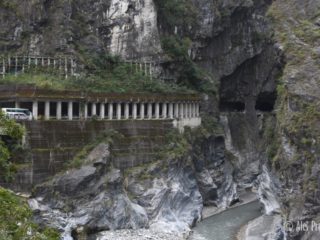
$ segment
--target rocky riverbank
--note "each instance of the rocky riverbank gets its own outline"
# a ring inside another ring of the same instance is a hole
[[[262,216],[257,218],[251,221],[240,229],[237,235],[237,240],[273,240],[284,239],[284,233],[282,225],[282,219],[280,215],[264,215]]]
[[[113,239],[122,240],[184,240],[186,239],[186,235],[182,234],[178,234],[170,233],[159,232],[147,229],[140,229],[136,230],[126,230],[108,231],[102,232],[97,235],[92,239],[99,240],[115,240]]]

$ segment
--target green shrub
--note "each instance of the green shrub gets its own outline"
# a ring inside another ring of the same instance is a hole
[[[196,27],[198,23],[197,21],[198,17],[198,13],[197,8],[194,3],[190,0],[155,0],[155,4],[157,8],[158,15],[161,20],[161,22],[165,27],[171,31],[173,31],[175,27],[180,27],[187,31],[191,27]]]
[[[197,64],[195,64],[189,55],[188,51],[191,48],[192,42],[188,37],[180,38],[176,35],[173,35],[162,38],[162,46],[164,50],[169,58],[169,60],[173,65],[175,69],[175,72],[178,76],[178,84],[187,88],[196,90],[200,92],[216,95],[218,90],[218,84],[205,70],[200,68]]]
[[[16,196],[12,193],[0,187],[0,240],[56,240],[60,239],[58,232],[52,229],[48,228],[42,229],[34,223],[32,221],[32,212],[27,205],[25,201]]]
[[[175,129],[171,131],[165,136],[165,143],[167,143],[163,146],[161,146],[159,153],[159,157],[162,159],[177,159],[181,158],[187,154],[190,150],[191,146],[186,137],[182,134],[176,129]]]
[[[71,161],[66,164],[65,167],[66,169],[75,168],[80,168],[85,162],[86,158],[91,151],[101,143],[106,143],[110,145],[112,144],[115,139],[119,139],[123,138],[123,135],[113,129],[108,129],[110,130],[107,130],[99,136],[93,141],[82,148]]]
[[[1,175],[0,177],[4,178],[4,180],[8,182],[14,178],[15,169],[13,164],[10,160],[11,154],[11,150],[15,148],[15,146],[10,146],[6,145],[0,138],[0,171]],[[13,141],[18,143],[19,141],[22,137],[24,133],[24,128],[13,120],[7,118],[1,110],[0,111],[0,128],[4,134],[8,137],[10,137]]]
[[[87,69],[85,73],[78,77],[70,77],[67,79],[56,70],[52,70],[44,68],[32,68],[23,74],[19,74],[16,76],[13,74],[6,75],[4,79],[0,80],[0,83],[9,84],[34,84],[42,88],[56,89],[59,90],[71,89],[83,91],[104,92],[126,93],[129,92],[147,92],[170,93],[181,92],[192,93],[193,91],[183,86],[173,83],[165,83],[157,79],[150,79],[150,77],[145,75],[143,71],[137,70],[129,64],[119,62],[119,56],[100,55],[99,56],[89,57],[82,57]]]

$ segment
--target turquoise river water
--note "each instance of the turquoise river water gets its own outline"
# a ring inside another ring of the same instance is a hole
[[[193,228],[193,232],[189,239],[190,240],[235,240],[237,232],[239,231],[241,227],[250,221],[262,215],[261,210],[261,204],[257,201],[253,202],[227,210],[221,213],[208,218],[197,224],[196,228]]]

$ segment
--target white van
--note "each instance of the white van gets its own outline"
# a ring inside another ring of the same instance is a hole
[[[5,115],[12,119],[21,120],[32,120],[33,118],[32,114],[28,109],[16,108],[4,108],[0,109],[5,113]]]

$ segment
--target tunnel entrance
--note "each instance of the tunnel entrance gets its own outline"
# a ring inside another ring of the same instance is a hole
[[[276,100],[277,97],[275,92],[263,92],[259,94],[257,99],[256,102],[255,109],[259,111],[268,112],[272,112],[274,109],[275,104]]]

